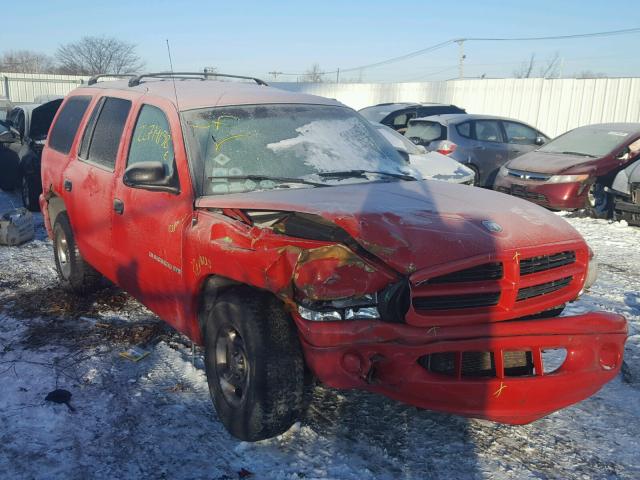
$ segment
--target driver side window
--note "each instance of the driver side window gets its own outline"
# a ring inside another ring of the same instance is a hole
[[[174,151],[169,123],[165,115],[162,110],[154,106],[145,104],[142,107],[138,116],[132,138],[128,157],[127,166],[140,162],[153,161],[160,161],[164,166],[167,177],[173,176],[175,169]]]

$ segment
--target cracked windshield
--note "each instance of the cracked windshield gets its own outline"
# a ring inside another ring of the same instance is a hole
[[[281,188],[309,188],[355,182],[411,180],[414,172],[392,147],[372,128],[350,110],[340,107],[312,105],[260,105],[201,109],[184,113],[191,160],[200,180],[200,195],[234,193]]]

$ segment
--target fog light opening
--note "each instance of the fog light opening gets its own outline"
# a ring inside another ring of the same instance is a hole
[[[567,350],[564,348],[551,348],[542,350],[542,355],[543,373],[546,375],[554,373],[559,370],[564,363],[567,357]]]
[[[600,364],[603,370],[608,371],[614,370],[617,367],[620,360],[620,353],[616,345],[612,344],[606,344],[601,348],[599,358]]]

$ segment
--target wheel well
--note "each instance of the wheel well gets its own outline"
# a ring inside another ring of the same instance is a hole
[[[52,230],[58,215],[63,212],[66,212],[66,207],[63,200],[59,197],[53,194],[48,200],[48,205],[49,219]]]

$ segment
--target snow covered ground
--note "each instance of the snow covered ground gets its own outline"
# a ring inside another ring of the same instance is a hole
[[[10,479],[160,478],[209,479],[263,478],[286,479],[426,479],[471,478],[514,479],[545,478],[640,478],[640,229],[596,219],[566,217],[585,237],[600,259],[600,278],[591,291],[567,309],[568,314],[600,309],[623,313],[630,322],[630,331],[623,373],[592,398],[529,425],[514,427],[423,411],[368,393],[314,388],[305,418],[282,437],[249,445],[229,436],[218,420],[210,401],[199,351],[193,365],[189,343],[120,290],[112,287],[82,298],[66,294],[58,288],[51,247],[37,214],[37,240],[19,247],[0,247],[0,477]],[[123,349],[151,338],[150,355],[136,364],[119,356]],[[55,387],[71,390],[73,410],[43,400]],[[0,212],[19,199],[0,191]]]

